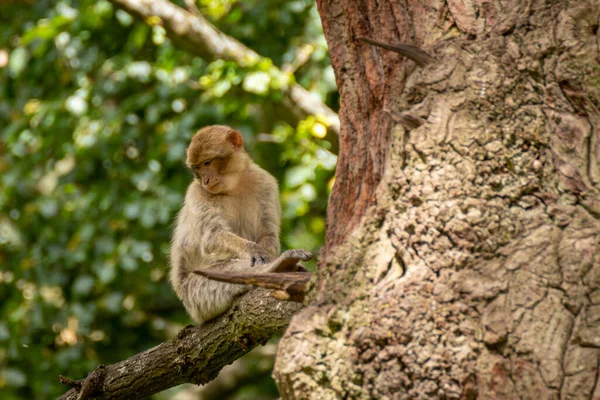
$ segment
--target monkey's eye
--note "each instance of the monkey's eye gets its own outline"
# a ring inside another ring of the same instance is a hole
[[[203,166],[210,166],[210,165],[212,161],[213,160],[208,160],[204,162],[203,161]]]

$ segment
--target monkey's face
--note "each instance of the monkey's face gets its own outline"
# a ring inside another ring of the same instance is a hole
[[[242,139],[240,133],[226,126],[212,126],[200,130],[193,138],[187,150],[187,164],[192,169],[195,179],[200,182],[203,188],[211,194],[229,193],[237,187],[241,173],[245,166],[242,148]]]
[[[225,187],[226,179],[224,179],[226,175],[226,168],[230,157],[213,157],[215,158],[210,158],[203,161],[198,165],[194,165],[192,169],[195,179],[199,181],[204,189],[213,194],[218,194],[224,191]]]

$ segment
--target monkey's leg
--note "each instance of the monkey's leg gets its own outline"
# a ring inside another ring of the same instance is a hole
[[[190,315],[196,322],[200,324],[208,320],[212,319],[226,311],[231,305],[235,298],[251,288],[247,285],[239,285],[220,282],[210,280],[202,276],[193,273],[186,276],[178,293],[182,299],[185,307]]]
[[[279,272],[288,271],[294,267],[295,267],[298,262],[302,261],[306,261],[310,260],[313,256],[311,252],[305,250],[299,249],[292,250],[288,250],[283,253],[277,258],[272,262],[267,264],[256,266],[252,270],[260,273],[267,272]]]
[[[200,275],[193,273],[188,275],[184,283],[184,290],[181,294],[186,308],[194,320],[199,323],[212,319],[226,311],[236,297],[250,289],[250,285],[243,285],[220,282],[208,279]],[[221,272],[238,272],[261,273],[289,271],[299,267],[297,262],[310,260],[313,254],[308,251],[299,249],[286,251],[277,258],[273,262],[252,267],[248,260],[234,259],[229,259],[205,269]]]
[[[253,272],[258,273],[291,271],[300,261],[308,261],[313,257],[312,253],[306,250],[300,249],[294,249],[292,250],[288,250],[283,253],[273,261],[269,263],[261,264],[252,266],[248,260],[239,259],[233,258],[222,261],[206,269],[222,272]]]

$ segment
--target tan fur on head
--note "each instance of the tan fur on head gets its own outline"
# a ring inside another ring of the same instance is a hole
[[[249,158],[243,147],[243,139],[239,132],[227,126],[216,125],[203,128],[194,135],[187,150],[187,164],[192,170],[195,178],[208,193],[216,194],[230,193],[238,187],[240,176],[248,166]]]
[[[206,160],[217,157],[225,157],[237,150],[243,149],[243,140],[241,134],[235,130],[227,126],[219,125],[214,125],[200,129],[192,138],[189,146],[187,149],[187,163],[189,167],[199,165]]]

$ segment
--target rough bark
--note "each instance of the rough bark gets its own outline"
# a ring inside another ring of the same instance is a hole
[[[260,61],[260,56],[254,51],[233,38],[218,30],[200,14],[190,12],[166,0],[109,0],[117,6],[146,22],[151,21],[155,17],[155,23],[161,24],[174,44],[191,53],[210,61],[219,59],[233,61],[243,66],[250,66]],[[326,105],[312,95],[299,84],[292,84],[282,89],[284,97],[280,105],[284,113],[279,115],[288,117],[294,123],[301,121],[311,115],[316,115],[323,119],[328,125],[328,133],[326,138],[332,145],[332,152],[337,152],[338,135],[340,127],[339,116]]]
[[[530,399],[600,399],[600,315],[600,1],[435,0],[424,3],[417,0],[317,0],[341,96],[340,150],[336,181],[330,200],[326,249],[322,256],[312,303],[294,318],[279,346],[275,375],[283,399],[381,398],[386,399]],[[438,61],[421,69],[396,53],[358,41],[358,37],[420,46]],[[397,120],[400,113],[425,122],[409,131]]]
[[[300,307],[297,303],[281,302],[270,297],[269,290],[256,289],[238,298],[230,310],[215,320],[196,327],[189,326],[184,329],[173,339],[123,361],[93,371],[87,389],[88,394],[83,398],[93,398],[98,396],[104,399],[139,399],[183,383],[204,384],[214,379],[222,368],[247,353],[258,345],[263,344],[272,336],[283,331],[289,322],[290,318]],[[73,388],[60,397],[61,400],[81,400],[79,388]],[[80,386],[86,388],[85,380],[75,382],[62,378],[63,383]]]

